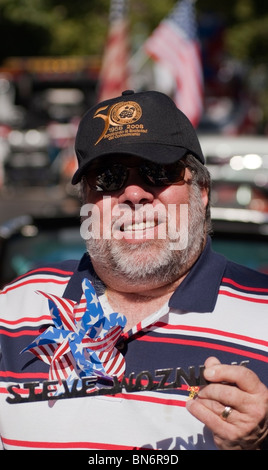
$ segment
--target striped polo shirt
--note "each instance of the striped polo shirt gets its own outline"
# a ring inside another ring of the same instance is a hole
[[[80,261],[67,261],[57,265],[32,270],[5,287],[0,296],[0,329],[1,339],[0,382],[0,432],[3,449],[77,449],[118,450],[149,449],[180,450],[215,450],[212,433],[186,410],[185,405],[205,383],[203,373],[206,357],[215,356],[223,363],[229,364],[236,363],[252,369],[264,383],[268,386],[268,276],[231,262],[221,255],[212,251],[210,238],[204,251],[187,276],[174,293],[167,304],[121,337],[116,345],[126,360],[126,370],[121,380],[115,379],[113,384],[84,378],[82,386],[75,383],[56,398],[51,399],[51,384],[48,380],[49,365],[28,352],[21,353],[42,332],[53,323],[47,300],[39,291],[79,302],[82,292],[82,282],[85,278],[95,283],[95,275],[89,257],[86,253]],[[99,298],[104,310],[109,313],[111,309],[104,294],[99,291]]]

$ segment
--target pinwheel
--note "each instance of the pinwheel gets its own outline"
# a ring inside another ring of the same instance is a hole
[[[26,348],[22,352],[29,351],[50,366],[48,380],[56,381],[61,385],[64,379],[70,387],[75,379],[79,380],[83,377],[95,377],[111,379],[114,375],[120,380],[125,370],[125,359],[115,346],[126,323],[125,316],[116,312],[105,314],[93,286],[88,279],[84,279],[82,283],[83,294],[79,303],[51,294],[37,291],[48,299],[52,323]]]

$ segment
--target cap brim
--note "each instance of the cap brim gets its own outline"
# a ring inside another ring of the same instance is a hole
[[[188,153],[194,153],[189,149],[185,149],[187,148],[171,145],[167,145],[148,143],[144,143],[129,146],[131,145],[121,145],[116,152],[105,152],[92,159],[83,162],[83,163],[73,176],[72,181],[73,186],[78,183],[86,172],[92,162],[109,156],[122,155],[126,155],[139,157],[159,164],[170,164],[175,162],[181,159]]]

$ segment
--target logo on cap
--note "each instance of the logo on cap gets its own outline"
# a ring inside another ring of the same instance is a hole
[[[139,104],[133,101],[129,101],[127,102],[120,102],[116,104],[109,108],[107,114],[103,114],[103,111],[107,110],[108,106],[99,108],[94,114],[94,118],[100,118],[104,120],[105,126],[103,131],[101,135],[94,145],[96,145],[104,138],[111,140],[115,138],[123,137],[133,135],[138,130],[139,133],[143,132],[147,132],[142,124],[135,126],[131,126],[135,123],[141,118],[142,114],[142,110]]]
[[[119,103],[113,106],[110,113],[111,121],[116,124],[126,124],[133,123],[139,120],[142,114],[142,111],[140,105],[135,102],[131,101],[124,103]]]

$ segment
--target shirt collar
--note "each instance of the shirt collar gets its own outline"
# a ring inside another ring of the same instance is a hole
[[[173,309],[177,309],[185,311],[192,311],[201,313],[213,311],[216,303],[219,288],[227,260],[224,256],[214,252],[211,247],[211,239],[209,237],[204,250],[186,277],[172,295],[169,302],[169,307]],[[95,273],[89,255],[84,254],[66,288],[63,296],[79,303],[82,293],[82,282],[84,278],[88,278],[93,284],[99,296],[103,291],[103,285]]]
[[[171,297],[169,303],[170,308],[201,313],[207,312],[211,312],[214,310],[217,299],[219,288],[227,262],[226,258],[222,255],[213,251],[211,247],[211,240],[209,236],[204,250],[183,281],[175,291]]]
[[[102,293],[100,289],[101,285],[103,291],[103,285],[97,276],[92,265],[89,255],[86,252],[81,259],[70,280],[68,283],[63,295],[64,298],[72,299],[76,302],[80,301],[82,294],[82,282],[85,278],[89,279],[92,283],[98,295]]]

